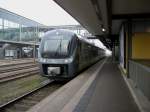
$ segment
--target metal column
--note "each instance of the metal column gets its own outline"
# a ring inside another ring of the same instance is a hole
[[[127,31],[128,35],[127,33],[128,43],[128,51],[127,64],[127,78],[130,78],[129,73],[129,61],[132,57],[132,20],[128,20],[127,23]]]

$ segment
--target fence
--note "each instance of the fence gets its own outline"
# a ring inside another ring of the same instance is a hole
[[[129,75],[130,77],[139,89],[143,92],[146,97],[148,97],[149,101],[150,99],[150,66],[146,66],[146,65],[139,63],[141,62],[130,60],[129,63]]]

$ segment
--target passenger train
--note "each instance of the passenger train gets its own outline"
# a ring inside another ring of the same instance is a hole
[[[77,75],[79,72],[92,64],[96,63],[97,61],[105,56],[105,50],[101,48],[99,48],[93,45],[85,39],[81,37],[70,31],[66,30],[62,30],[58,29],[60,30],[55,30],[49,31],[43,36],[39,49],[39,53],[38,57],[40,68],[40,74],[51,79],[60,80],[70,79]]]

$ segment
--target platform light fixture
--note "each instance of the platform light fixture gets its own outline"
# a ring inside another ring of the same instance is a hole
[[[107,30],[104,28],[102,28],[102,32],[105,32]]]

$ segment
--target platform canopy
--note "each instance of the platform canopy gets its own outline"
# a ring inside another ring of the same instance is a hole
[[[150,8],[149,3],[150,5],[150,0],[53,0],[72,16],[91,33],[95,35],[112,34],[118,34],[120,26],[122,22],[123,21],[128,19],[145,18],[149,18],[150,16]],[[106,29],[106,31],[102,31],[105,29]]]

